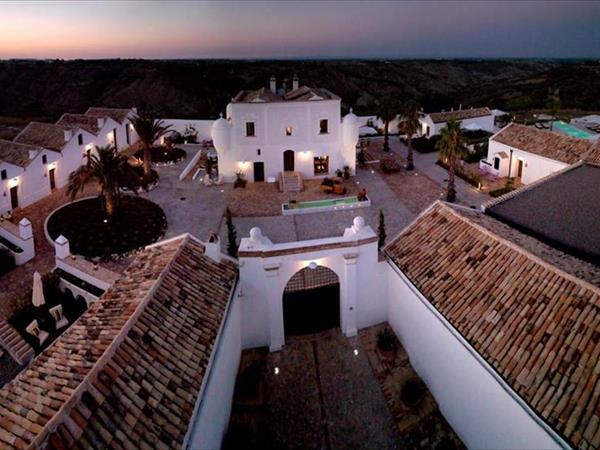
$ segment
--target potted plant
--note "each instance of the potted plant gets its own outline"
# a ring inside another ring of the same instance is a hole
[[[346,180],[350,179],[351,173],[350,167],[348,166],[344,166],[343,171],[343,178]]]
[[[381,351],[386,353],[394,351],[396,348],[396,339],[393,332],[387,327],[379,331],[377,337],[377,346]]]
[[[335,173],[337,177],[342,178],[343,176],[343,170],[338,168],[339,169],[336,169]]]

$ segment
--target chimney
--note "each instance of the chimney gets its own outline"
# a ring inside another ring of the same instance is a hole
[[[62,259],[66,259],[70,254],[70,248],[69,241],[62,235],[60,235],[55,242],[55,252],[56,258]]]
[[[454,107],[451,107],[451,112],[455,111],[454,110]]]
[[[275,76],[271,76],[270,81],[270,90],[272,93],[276,93],[277,91],[276,80]]]
[[[462,110],[462,104],[460,104],[459,107],[459,111]]]
[[[97,118],[97,125],[99,129],[103,129],[101,128],[103,127],[105,122],[105,118],[99,118],[101,117]]]
[[[64,138],[65,142],[69,142],[73,136],[73,133],[71,129],[64,129]]]
[[[297,75],[298,74],[294,74],[292,88],[292,90],[297,90],[299,87],[299,79]]]
[[[209,237],[208,241],[205,244],[205,255],[211,259],[216,262],[221,262],[221,250],[220,239],[216,233],[212,232]]]

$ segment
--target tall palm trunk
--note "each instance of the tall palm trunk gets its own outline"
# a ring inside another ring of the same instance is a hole
[[[455,164],[456,162],[454,157],[448,159],[449,166],[448,169],[448,176],[447,193],[446,198],[448,202],[455,202],[456,198],[455,179]]]
[[[149,176],[151,172],[152,169],[151,164],[151,147],[147,145],[144,145],[143,152],[143,162],[144,174],[145,176]]]
[[[389,121],[386,120],[385,122],[384,129],[384,143],[383,150],[384,152],[388,152],[390,151],[389,144]]]
[[[413,154],[412,139],[412,135],[409,134],[407,137],[408,148],[407,159],[406,170],[410,170],[409,171],[414,169],[414,159]]]
[[[109,218],[113,216],[117,208],[117,198],[113,192],[105,192],[103,196],[105,209],[106,214]]]

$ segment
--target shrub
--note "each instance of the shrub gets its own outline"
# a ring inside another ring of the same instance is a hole
[[[378,332],[377,339],[377,344],[379,349],[386,352],[390,351],[395,350],[396,346],[396,339],[394,333],[388,328],[384,328]]]
[[[366,154],[365,150],[362,145],[357,155],[357,161],[358,165],[362,167],[363,166],[366,164]]]
[[[436,135],[430,138],[424,137],[413,138],[412,141],[413,149],[420,153],[430,153],[438,151],[436,147],[438,140],[439,142],[440,137]]]
[[[379,210],[379,215],[378,236],[378,250],[381,250],[385,244],[386,237],[387,237],[385,225],[385,220],[384,213],[382,209]]]
[[[400,396],[401,400],[404,404],[410,408],[414,408],[418,406],[423,400],[425,396],[426,390],[424,383],[418,379],[408,379],[402,387]]]
[[[344,166],[343,169],[343,178],[347,180],[350,179],[351,173],[350,167],[348,166]]]
[[[243,172],[239,171],[235,173],[236,178],[233,185],[234,188],[245,188],[247,183],[247,181]]]
[[[228,241],[227,246],[227,251],[228,255],[233,257],[237,257],[237,252],[238,248],[237,241],[237,232],[233,223],[232,214],[228,207],[225,212],[226,225],[227,229],[227,237]]]
[[[460,178],[472,185],[479,188],[481,181],[481,177],[479,174],[470,172],[471,171],[465,170],[461,165],[456,165],[455,170],[455,175]],[[437,164],[447,170],[449,169],[449,165],[441,160],[437,160]]]
[[[342,178],[344,174],[342,169],[336,169],[335,173],[337,177]]]

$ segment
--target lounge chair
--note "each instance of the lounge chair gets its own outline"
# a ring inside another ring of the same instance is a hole
[[[49,333],[45,331],[40,329],[37,320],[33,320],[26,328],[26,331],[30,334],[35,337],[39,340],[39,345],[42,346],[49,336]]]
[[[64,318],[62,305],[58,305],[49,309],[49,311],[56,323],[56,330],[58,330],[68,325],[68,321],[65,317]]]

